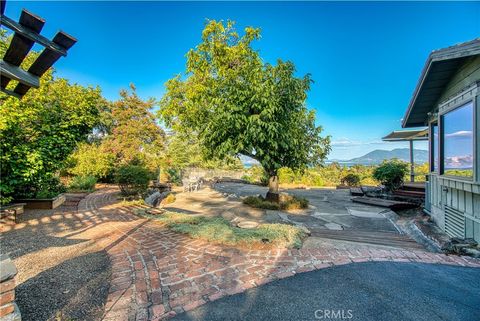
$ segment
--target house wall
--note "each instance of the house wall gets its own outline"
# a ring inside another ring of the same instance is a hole
[[[448,100],[470,86],[473,83],[480,80],[480,56],[475,56],[468,59],[450,81],[445,90],[441,96],[439,100],[439,104]]]
[[[474,149],[475,171],[473,180],[464,179],[456,177],[450,177],[433,173],[429,175],[429,185],[427,189],[429,204],[425,207],[429,209],[432,217],[440,228],[445,230],[445,211],[447,207],[457,211],[463,215],[464,223],[464,237],[474,238],[475,240],[480,242],[480,56],[466,62],[465,64],[452,79],[437,106],[438,115],[431,117],[431,120],[436,120],[440,115],[461,105],[473,99],[476,105],[474,118],[476,122],[474,140]]]

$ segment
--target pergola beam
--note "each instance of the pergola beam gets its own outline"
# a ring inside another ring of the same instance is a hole
[[[0,23],[15,32],[4,56],[0,61],[0,90],[4,93],[19,98],[26,94],[31,87],[38,88],[40,83],[40,77],[61,57],[67,55],[67,51],[75,44],[77,40],[71,36],[61,31],[56,34],[52,41],[39,34],[45,24],[45,20],[23,9],[18,23],[4,15],[6,0],[0,0],[1,6],[1,18]],[[44,47],[44,49],[31,65],[27,71],[21,68],[22,63],[36,42]],[[19,82],[13,90],[7,88],[11,80],[15,80]]]
[[[0,66],[2,77],[4,74],[7,78],[19,81],[20,83],[24,84],[29,87],[39,88],[39,77],[32,74],[28,72],[17,66],[10,64],[5,61],[0,59]]]
[[[39,56],[34,62],[28,70],[29,73],[35,76],[40,77],[62,56],[58,52],[50,50],[49,48],[45,48]],[[76,42],[76,39],[67,34],[63,32],[59,32],[53,39],[53,43],[57,44],[61,46],[67,50],[73,46]],[[22,96],[28,91],[29,87],[24,84],[19,83],[14,90],[15,93]]]
[[[7,50],[3,58],[3,60],[10,64],[15,66],[19,66],[25,58],[33,46],[35,42],[32,40],[25,37],[18,33],[15,33]],[[23,9],[19,20],[19,24],[27,28],[29,28],[33,31],[39,33],[42,29],[46,21],[36,16],[31,14],[27,11]],[[5,89],[8,85],[11,79],[3,75],[2,74],[1,81],[1,87]]]
[[[13,20],[9,18],[2,14],[1,20],[1,24],[9,28],[15,32],[20,34],[41,45],[49,49],[58,53],[62,56],[66,56],[67,52],[65,49],[32,30],[21,25]],[[27,13],[31,15],[31,13]]]

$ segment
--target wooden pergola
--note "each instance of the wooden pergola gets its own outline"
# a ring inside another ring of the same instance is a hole
[[[420,128],[422,129],[404,130],[400,130],[394,131],[382,138],[383,141],[392,142],[400,142],[407,141],[409,142],[410,162],[410,181],[414,183],[415,179],[414,149],[413,142],[416,141],[428,141],[428,128]]]
[[[0,61],[0,90],[9,95],[14,96],[20,99],[27,93],[30,88],[38,88],[40,83],[40,77],[61,57],[67,55],[67,51],[76,43],[76,39],[60,30],[51,41],[40,34],[45,22],[45,20],[23,9],[19,21],[17,22],[4,15],[6,4],[6,0],[1,0],[1,25],[13,31],[14,34],[10,44],[4,56]],[[22,69],[20,65],[28,54],[35,43],[42,45],[44,49],[30,67],[26,70]],[[13,79],[19,82],[13,89],[6,88]]]

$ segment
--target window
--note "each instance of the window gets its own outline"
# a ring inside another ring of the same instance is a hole
[[[432,123],[431,126],[431,138],[432,136],[430,143],[430,153],[431,157],[430,160],[431,162],[430,167],[432,172],[439,172],[439,139],[438,124],[436,123]]]
[[[445,114],[442,119],[443,165],[444,174],[448,175],[468,177],[473,177],[473,117],[474,113],[473,102],[470,102]]]

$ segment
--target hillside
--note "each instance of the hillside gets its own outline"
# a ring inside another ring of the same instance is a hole
[[[344,161],[338,161],[342,163],[372,165],[381,163],[383,160],[396,158],[404,161],[409,162],[410,157],[410,153],[408,148],[400,148],[389,151],[387,150],[375,150],[368,153],[360,157],[359,157]],[[428,158],[429,158],[427,150],[414,150],[414,159],[415,163],[423,163],[428,162]]]

